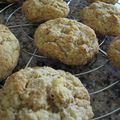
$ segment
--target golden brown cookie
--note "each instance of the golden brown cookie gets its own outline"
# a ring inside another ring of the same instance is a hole
[[[45,23],[41,24],[38,28],[35,33],[35,44],[38,49],[42,55],[55,59],[57,59],[64,63],[64,64],[73,65],[83,65],[85,64],[95,56],[95,54],[97,54],[99,49],[98,42],[98,41],[94,32],[91,28],[81,23],[74,20],[69,19],[65,18],[56,18],[58,19],[51,20]]]
[[[113,39],[113,41],[110,45],[107,52],[108,52],[108,56],[112,62],[113,64],[114,65],[118,68],[120,69],[120,39],[118,36],[117,39],[116,37],[114,41]]]
[[[17,39],[11,32],[7,27],[1,24],[0,25],[0,80],[8,76],[12,71],[15,67],[18,61],[20,49],[19,43]]]
[[[80,15],[81,19],[83,22],[85,24],[89,26],[95,30],[95,31],[101,33],[99,34],[107,35],[120,36],[120,10],[118,8],[111,4],[109,4],[102,2],[98,2],[94,3],[87,7],[83,8],[84,9],[80,11]]]
[[[66,17],[68,15],[69,11],[69,7],[65,1],[63,0],[28,0],[24,2],[22,8],[23,11],[28,20],[32,22],[45,22],[45,21],[61,17]]]
[[[86,89],[82,84],[79,79],[69,73],[59,70],[55,70],[51,68],[47,67],[38,67],[36,68],[28,68],[18,71],[20,72],[15,73],[8,78],[4,86],[0,91],[0,116],[1,120],[90,120],[93,118],[93,114],[92,109],[90,103],[90,97],[87,90]]]
[[[92,3],[93,2],[99,1],[104,2],[110,4],[114,4],[118,2],[118,0],[87,0]]]

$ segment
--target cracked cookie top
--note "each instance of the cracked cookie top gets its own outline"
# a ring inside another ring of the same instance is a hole
[[[89,26],[97,32],[98,32],[103,35],[107,35],[120,36],[120,9],[115,6],[111,4],[109,4],[102,2],[94,2],[96,3],[92,3],[90,6],[83,8],[84,9],[80,11],[80,16],[83,23]]]
[[[69,19],[65,18],[57,18],[57,19],[49,21],[40,25],[36,31],[35,34],[35,44],[39,51],[44,55],[51,58],[60,60],[62,62],[69,65],[83,65],[85,64],[94,57],[96,53],[98,53],[99,48],[97,39],[95,34],[93,30],[89,27],[81,23],[74,20]]]
[[[1,120],[90,120],[93,118],[93,114],[92,109],[90,105],[90,97],[86,89],[82,84],[79,79],[69,73],[59,70],[55,70],[49,67],[37,67],[35,68],[28,68],[18,71],[20,72],[15,73],[8,78],[4,86],[0,91],[0,116]]]
[[[0,25],[0,79],[2,79],[8,76],[12,71],[15,67],[18,61],[20,49],[19,43],[17,39],[11,32],[7,27],[1,24]]]
[[[68,15],[69,11],[69,7],[65,1],[63,0],[28,0],[24,2],[22,8],[23,11],[28,20],[30,20],[32,22],[45,22],[45,21],[61,17],[66,17]]]

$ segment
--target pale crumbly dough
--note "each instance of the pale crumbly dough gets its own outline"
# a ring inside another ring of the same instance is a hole
[[[96,2],[87,7],[83,8],[84,9],[80,11],[80,15],[81,19],[83,22],[84,23],[94,29],[95,31],[101,33],[99,34],[107,35],[120,36],[120,9],[119,9],[113,5],[112,4],[108,4],[103,2]]]
[[[0,25],[0,80],[8,76],[12,71],[15,67],[18,61],[20,49],[19,43],[17,39],[11,32],[7,27],[1,24]]]
[[[99,1],[104,2],[110,4],[114,4],[118,2],[118,0],[87,0],[92,3],[93,2]]]
[[[38,49],[42,55],[55,59],[57,59],[64,63],[64,64],[73,65],[83,65],[87,63],[90,60],[97,54],[99,49],[98,42],[98,41],[94,32],[91,28],[81,23],[74,20],[69,19],[65,18],[57,18],[57,19],[49,21],[40,25],[36,31],[35,34],[35,44]]]
[[[113,64],[114,65],[118,68],[120,69],[120,37],[116,37],[118,38],[115,38],[115,41],[114,39],[108,48],[108,51],[107,51],[109,59],[110,59]]]
[[[61,17],[66,17],[68,15],[69,11],[69,7],[65,1],[63,0],[28,0],[24,2],[22,8],[23,12],[29,21],[34,22],[43,22],[53,19]]]
[[[90,104],[90,97],[87,90],[86,89],[82,84],[78,78],[74,76],[69,73],[59,70],[55,70],[49,67],[37,67],[35,68],[28,68],[18,71],[20,72],[15,73],[8,78],[4,86],[0,91],[0,116],[1,120],[91,120],[93,119],[93,115],[92,108]]]

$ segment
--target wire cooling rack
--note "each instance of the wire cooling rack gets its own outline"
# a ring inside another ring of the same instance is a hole
[[[33,35],[35,30],[38,25],[29,23],[24,16],[21,11],[21,7],[22,1],[19,5],[13,4],[15,3],[9,4],[4,3],[6,2],[0,2],[0,9],[1,7],[0,14],[0,22],[6,24],[13,32],[16,35],[20,42],[21,46],[21,54],[20,59],[18,65],[15,70],[16,71],[23,68],[31,66],[35,66],[37,65],[42,66],[47,65],[45,66],[50,66],[56,69],[62,69],[70,72],[81,79],[84,84],[88,89],[90,93],[91,97],[92,104],[95,115],[95,116],[94,120],[98,120],[102,119],[107,120],[120,120],[120,79],[119,81],[120,76],[120,72],[111,66],[108,59],[107,58],[107,53],[105,52],[108,44],[113,38],[109,36],[103,36],[97,35],[99,39],[100,53],[100,54],[89,63],[85,66],[81,67],[79,66],[75,67],[71,66],[67,66],[63,64],[58,61],[52,60],[38,54],[33,41]],[[80,21],[79,14],[80,9],[88,5],[87,1],[83,0],[68,0],[68,6],[69,4],[71,10],[69,15],[68,18],[76,19],[76,20]]]

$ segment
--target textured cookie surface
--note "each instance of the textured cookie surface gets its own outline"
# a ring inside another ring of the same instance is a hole
[[[87,25],[94,29],[95,31],[100,33],[104,35],[110,35],[119,36],[120,34],[120,9],[119,9],[116,7],[114,5],[101,2],[97,2],[95,3],[94,3],[80,11],[81,20]]]
[[[99,1],[111,4],[113,4],[117,3],[118,0],[87,0],[90,2],[94,2]]]
[[[110,45],[108,49],[108,56],[112,62],[113,64],[114,65],[118,68],[120,69],[120,38],[115,38],[115,40],[113,40],[113,41]]]
[[[35,43],[39,51],[44,55],[51,58],[60,60],[62,62],[69,65],[83,65],[87,63],[91,58],[93,58],[96,53],[98,53],[98,48],[99,50],[98,43],[98,42],[95,34],[93,30],[89,27],[85,25],[74,20],[72,20],[65,18],[57,18],[59,19],[52,20],[47,22],[40,25],[36,31],[35,36]]]
[[[79,79],[70,74],[63,71],[57,70],[47,67],[40,67],[42,68],[36,67],[38,68],[28,68],[18,71],[20,72],[15,73],[8,78],[4,86],[0,91],[0,116],[1,120],[90,120],[93,118],[93,114],[92,109],[90,105],[90,98],[88,93],[86,89],[82,84]]]
[[[17,39],[10,31],[7,27],[1,24],[0,25],[0,79],[2,79],[8,76],[12,71],[15,67],[18,61],[20,49],[19,43]]]
[[[63,17],[67,16],[69,12],[69,8],[67,4],[64,0],[28,0],[26,1],[25,1],[22,8],[24,13],[25,13],[25,15],[28,19],[29,20],[32,22],[44,22],[48,20],[57,18],[62,17]]]

